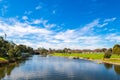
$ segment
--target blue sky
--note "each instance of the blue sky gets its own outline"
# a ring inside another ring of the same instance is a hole
[[[104,47],[108,48],[113,47],[114,44],[119,44],[120,42],[120,31],[119,33],[120,27],[120,0],[0,0],[0,36],[4,36],[5,32],[7,35],[7,40],[15,42],[17,44],[24,44],[30,46],[34,48],[42,47],[47,48],[61,49],[67,47],[67,48],[76,49],[87,49],[104,48]]]

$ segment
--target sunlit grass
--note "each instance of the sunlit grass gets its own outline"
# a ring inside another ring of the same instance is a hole
[[[110,57],[113,58],[120,58],[120,56],[114,54]]]
[[[72,54],[64,53],[55,53],[51,55],[55,56],[68,57],[72,56],[73,57],[80,57],[90,59],[103,59],[104,57],[104,53],[70,53]],[[111,59],[114,58],[120,58],[120,56],[116,55],[113,54],[111,57]]]
[[[0,61],[7,61],[7,59],[0,57]]]
[[[73,53],[69,54],[65,53],[54,53],[53,56],[57,56],[70,57],[70,56],[75,57],[80,57],[90,59],[103,59],[104,55],[104,53]]]

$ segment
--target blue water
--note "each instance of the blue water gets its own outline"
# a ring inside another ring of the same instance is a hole
[[[120,66],[116,66],[107,64],[98,64],[90,61],[84,60],[77,60],[64,58],[58,57],[54,57],[46,56],[48,57],[43,57],[39,55],[35,55],[31,57],[29,57],[29,59],[24,62],[22,62],[14,66],[13,67],[9,73],[8,75],[8,72],[10,67],[11,66],[7,66],[4,71],[4,76],[1,77],[2,80],[120,80]],[[0,75],[2,75],[1,72]],[[8,71],[6,71],[7,69]]]

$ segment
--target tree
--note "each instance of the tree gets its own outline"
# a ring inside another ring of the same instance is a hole
[[[8,54],[9,58],[13,58],[15,53],[14,48],[12,48],[8,50]]]
[[[115,44],[117,45],[114,45],[113,50],[113,54],[115,54],[120,55],[120,45],[119,44]]]
[[[71,53],[71,49],[69,48],[64,48],[63,51],[65,53]]]
[[[41,54],[46,55],[48,54],[48,50],[44,48],[38,48],[38,52]]]
[[[4,57],[13,58],[22,56],[21,53],[33,53],[33,48],[29,47],[25,45],[17,45],[11,41],[12,42],[10,42],[6,40],[2,37],[0,37],[0,57]]]
[[[107,50],[104,55],[104,58],[110,58],[112,54],[112,49],[111,48]]]
[[[102,48],[101,50],[102,52],[106,52],[108,50],[106,48]]]

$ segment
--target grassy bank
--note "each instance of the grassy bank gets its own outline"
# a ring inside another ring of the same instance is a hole
[[[4,58],[0,57],[0,63],[8,63],[8,60]]]
[[[104,55],[104,53],[98,53],[100,54],[94,53],[84,53],[86,54],[82,53],[83,54],[79,53],[73,53],[69,54],[63,53],[55,53],[51,55],[55,56],[68,57],[79,57],[89,59],[103,59]]]
[[[69,54],[63,53],[56,53],[52,54],[52,56],[65,57],[69,57],[67,58],[72,57],[82,58],[90,60],[97,60],[107,63],[116,64],[120,65],[120,56],[116,55],[112,55],[110,59],[104,59],[104,53],[81,53],[83,54],[77,53],[73,53]]]
[[[0,57],[0,67],[5,65],[8,64],[12,63],[26,59],[26,58],[30,56],[29,55],[22,57],[22,56],[10,58],[4,57]]]

